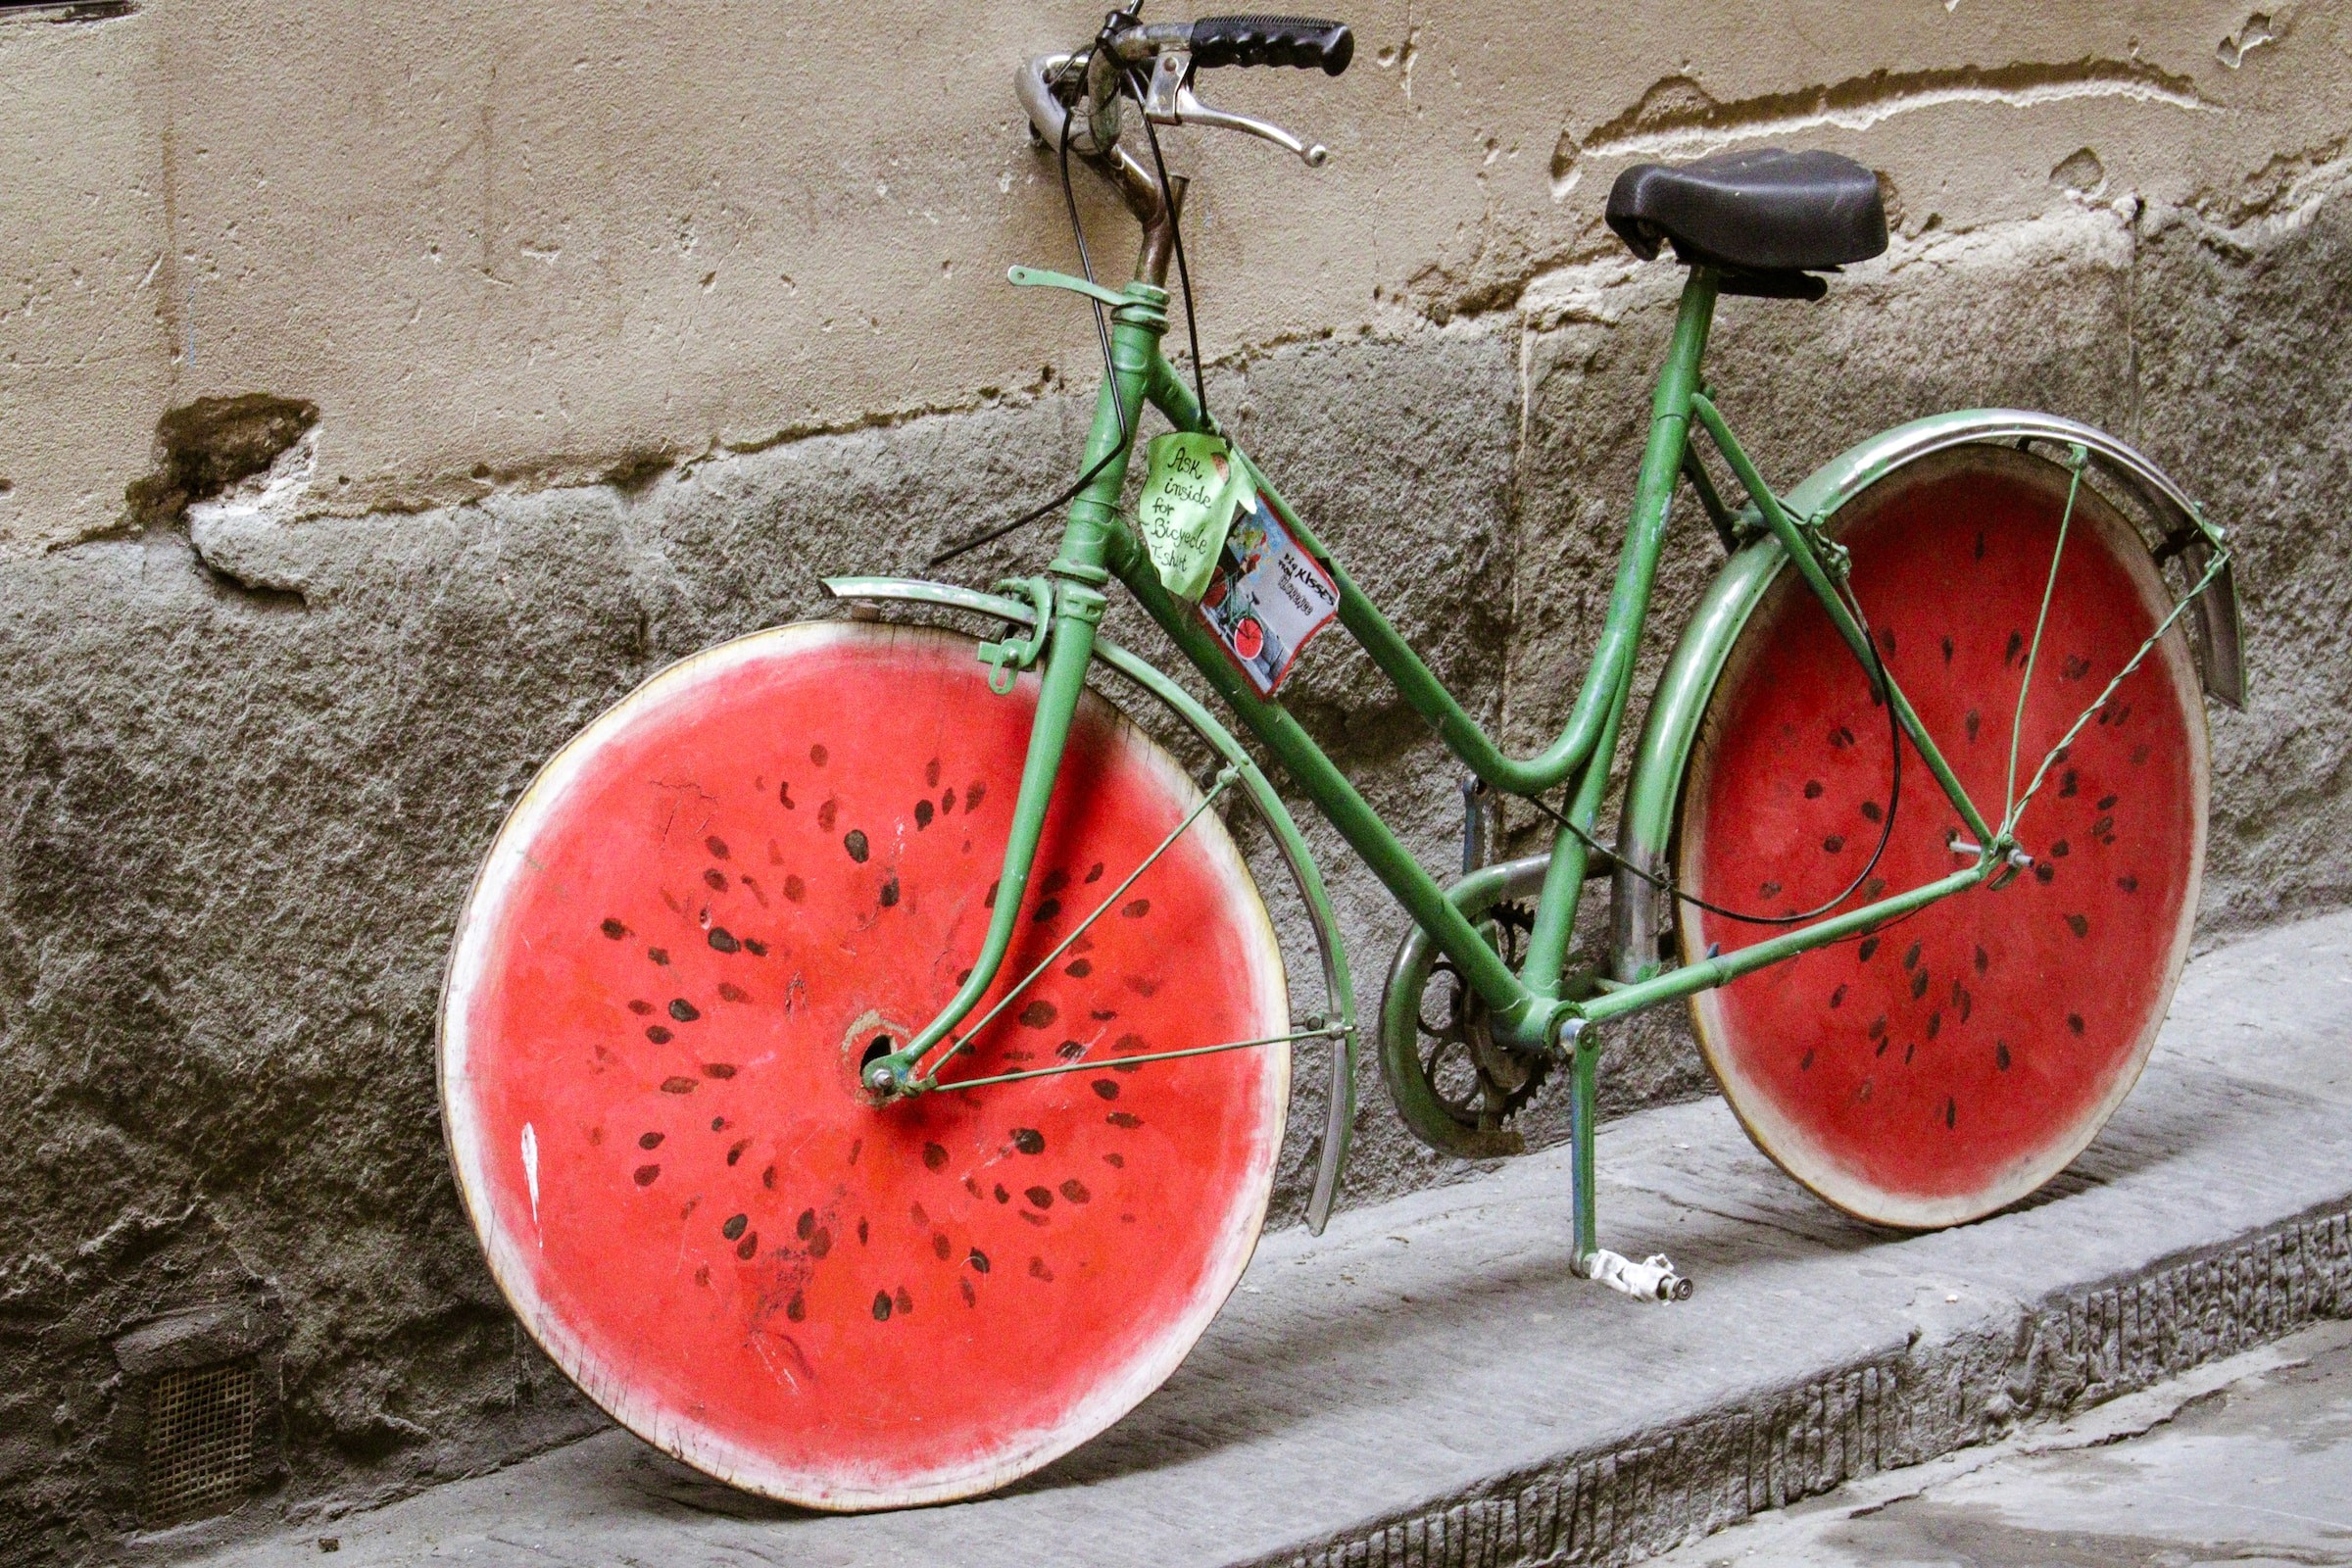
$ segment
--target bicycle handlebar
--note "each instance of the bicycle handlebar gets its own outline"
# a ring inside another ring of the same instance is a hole
[[[1192,58],[1200,68],[1288,66],[1299,69],[1318,69],[1335,77],[1345,72],[1352,58],[1354,43],[1351,28],[1344,23],[1298,17],[1248,15],[1202,18],[1188,28]]]

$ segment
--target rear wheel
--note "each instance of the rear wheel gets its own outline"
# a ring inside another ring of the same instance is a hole
[[[2201,882],[2209,777],[2202,695],[2186,639],[2174,626],[2060,758],[2017,824],[2018,842],[2036,863],[2007,887],[1964,892],[1875,932],[1754,973],[1692,1003],[1702,1048],[1730,1102],[1756,1143],[1797,1180],[1843,1210],[1887,1225],[1934,1228],[1982,1216],[2035,1190],[2079,1154],[2130,1089],[2149,1053],[2185,956]],[[1675,875],[1685,892],[1739,913],[1788,914],[1830,900],[1855,879],[1885,830],[1891,776],[1887,718],[1861,668],[1797,572],[1782,571],[1740,631],[1701,722],[1681,804]],[[1830,530],[1852,555],[1852,586],[1889,669],[1984,815],[2000,813],[2017,698],[2068,496],[2070,470],[2016,448],[1960,447],[1902,467],[1844,505]],[[2077,495],[2018,745],[2018,787],[2168,613],[2172,599],[2134,529],[2086,483]],[[1884,854],[1854,902],[1920,885],[1967,865],[1950,841],[1966,831],[1907,742],[1899,808]],[[1683,902],[1678,922],[1685,961],[1776,934]]]
[[[942,1082],[1079,1060],[1100,1068],[876,1105],[858,1081],[864,1060],[903,1042],[954,994],[988,923],[1037,698],[1034,675],[997,697],[968,638],[921,628],[828,622],[759,633],[673,665],[600,718],[547,764],[500,833],[462,918],[442,1011],[441,1089],[458,1182],[496,1277],[530,1333],[589,1396],[640,1436],[717,1477],[771,1496],[837,1510],[937,1501],[999,1487],[1070,1449],[1131,1408],[1176,1367],[1239,1278],[1262,1223],[1288,1102],[1287,1046],[1126,1066],[1122,1056],[1287,1034],[1289,1006],[1276,938],[1249,874],[1214,811],[1204,813],[941,1074]],[[1092,912],[1201,799],[1173,760],[1092,693],[1074,723],[1014,949],[985,1011]]]

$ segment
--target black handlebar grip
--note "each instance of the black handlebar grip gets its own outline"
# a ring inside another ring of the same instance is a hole
[[[1203,18],[1192,24],[1192,56],[1198,66],[1288,66],[1303,69],[1318,68],[1331,76],[1342,74],[1352,58],[1354,36],[1347,24],[1308,18],[1250,15]]]

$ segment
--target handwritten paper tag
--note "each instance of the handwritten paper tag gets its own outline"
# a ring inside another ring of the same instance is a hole
[[[1197,603],[1207,586],[1248,482],[1225,438],[1206,433],[1171,432],[1156,437],[1149,444],[1147,476],[1137,508],[1140,530],[1164,586],[1179,599]]]
[[[1259,693],[1270,697],[1290,673],[1301,649],[1337,614],[1340,595],[1334,578],[1291,531],[1270,502],[1250,485],[1226,533],[1211,583],[1200,606],[1201,615]]]

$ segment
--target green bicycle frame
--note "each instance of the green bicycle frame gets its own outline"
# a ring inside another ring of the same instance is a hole
[[[1057,284],[1111,304],[1111,371],[1102,387],[1081,471],[1102,467],[1070,506],[1057,556],[1032,593],[1052,610],[1050,634],[986,647],[983,657],[1025,664],[1043,653],[1042,688],[997,900],[981,952],[956,997],[917,1036],[868,1068],[868,1086],[886,1096],[919,1088],[918,1069],[994,985],[1012,941],[1067,734],[1094,652],[1108,579],[1121,582],[1492,1009],[1497,1034],[1512,1043],[1574,1056],[1578,1115],[1590,1128],[1593,1052],[1584,1027],[1691,995],[2014,872],[2013,847],[1989,826],[1907,701],[1878,665],[1837,588],[1836,554],[1771,491],[1702,389],[1701,367],[1721,279],[1704,267],[1690,270],[1652,397],[1650,424],[1602,634],[1562,734],[1538,756],[1514,760],[1496,746],[1245,455],[1241,460],[1292,533],[1330,573],[1340,592],[1339,622],[1475,777],[1507,795],[1532,796],[1568,786],[1567,822],[1557,833],[1523,963],[1515,973],[1309,735],[1279,704],[1257,694],[1190,606],[1166,592],[1142,541],[1122,523],[1117,507],[1143,408],[1149,403],[1181,431],[1215,428],[1159,349],[1167,324],[1165,290],[1140,279],[1118,292],[1023,269],[1016,281]],[[1948,876],[1858,906],[1770,940],[1575,998],[1562,997],[1562,974],[1591,858],[1586,842],[1598,817],[1630,701],[1638,654],[1678,481],[1683,476],[1694,421],[1706,432],[1874,683],[1881,682],[1906,734],[1978,842],[1974,862]],[[1580,1163],[1590,1156],[1590,1135],[1580,1139]],[[1580,1209],[1591,1182],[1579,1179]]]

